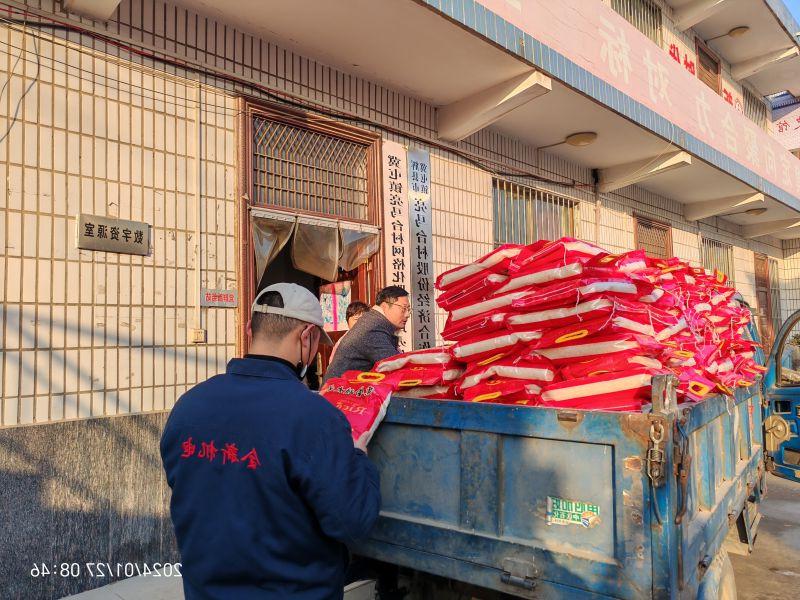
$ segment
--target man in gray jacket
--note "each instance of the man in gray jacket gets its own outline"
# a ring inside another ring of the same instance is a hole
[[[369,371],[377,361],[399,354],[397,332],[403,330],[411,314],[411,308],[407,291],[401,287],[390,286],[383,289],[378,293],[375,306],[360,317],[351,330],[343,337],[332,362],[329,366],[325,376],[325,381],[333,377],[338,377],[345,372],[350,370]]]

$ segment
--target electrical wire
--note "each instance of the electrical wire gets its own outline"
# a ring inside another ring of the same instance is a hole
[[[18,101],[11,121],[8,125],[5,132],[0,137],[0,143],[3,143],[7,138],[16,123],[18,122],[19,114],[22,103],[35,84],[38,83],[41,69],[41,60],[36,41],[36,37],[34,34],[32,39],[36,60],[36,74],[33,79],[23,92]],[[4,91],[11,78],[14,74],[14,70],[22,56],[22,50],[19,56],[11,73],[9,73],[8,78],[2,89]],[[2,92],[0,92],[0,99],[2,96]]]
[[[34,21],[27,19],[12,19],[0,18],[0,22],[4,22],[11,26],[41,26],[46,23],[50,26],[76,32],[112,45],[135,55],[160,63],[175,66],[215,79],[221,80],[256,91],[270,99],[301,110],[312,110],[325,116],[377,128],[451,153],[497,177],[506,177],[510,176],[531,179],[540,182],[570,188],[594,185],[587,182],[579,182],[570,178],[566,181],[549,178],[541,175],[514,168],[515,172],[503,172],[491,166],[509,168],[499,162],[472,154],[451,145],[429,138],[412,134],[406,131],[363,117],[329,109],[311,101],[298,102],[293,94],[274,90],[265,86],[230,75],[209,70],[191,63],[166,57],[119,41],[94,31],[66,22],[48,18],[48,21]],[[1,3],[9,13],[27,17],[29,13],[20,11],[9,5]],[[538,167],[533,168],[546,171],[563,178],[563,175]]]

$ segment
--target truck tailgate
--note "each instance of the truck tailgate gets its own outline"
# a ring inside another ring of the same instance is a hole
[[[641,598],[650,595],[651,553],[648,516],[643,508],[648,492],[644,466],[652,417],[642,414],[588,412],[394,398],[386,420],[370,445],[370,456],[380,469],[383,500],[382,517],[371,538],[357,550],[367,556],[521,596],[560,598],[585,592],[585,597]]]

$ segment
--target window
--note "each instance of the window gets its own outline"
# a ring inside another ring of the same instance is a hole
[[[744,114],[752,121],[762,128],[766,130],[768,125],[767,112],[767,107],[763,100],[746,87],[742,85],[744,108]]]
[[[368,175],[370,154],[369,145],[322,131],[316,131],[256,114],[252,123],[252,204],[259,206],[271,206],[361,221],[369,221],[369,202]]]
[[[697,39],[696,47],[698,58],[698,70],[697,72],[699,79],[718,94],[720,93],[720,62],[701,41]]]
[[[613,9],[659,46],[661,46],[661,30],[662,20],[661,9],[656,3],[651,0],[612,0],[611,4]]]
[[[777,259],[769,258],[769,280],[770,290],[771,312],[773,323],[773,330],[776,334],[780,329],[783,323],[781,316],[780,276],[779,273],[779,267]]]
[[[635,244],[638,249],[643,249],[648,256],[665,259],[673,257],[671,233],[671,229],[668,225],[640,217],[635,217]]]
[[[703,266],[709,270],[716,270],[728,276],[729,281],[732,283],[734,279],[734,271],[733,249],[731,245],[712,239],[703,237],[701,249]]]
[[[494,239],[496,246],[507,243],[529,244],[540,239],[552,240],[567,236],[574,237],[576,229],[574,206],[576,202],[554,194],[502,180],[495,179],[493,183]]]

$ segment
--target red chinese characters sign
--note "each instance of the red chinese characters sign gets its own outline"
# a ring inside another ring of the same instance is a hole
[[[786,151],[782,145],[759,126],[737,112],[737,95],[730,85],[723,86],[730,97],[716,94],[692,74],[692,62],[696,73],[696,58],[679,48],[663,51],[603,2],[586,2],[582,0],[561,0],[558,11],[553,11],[546,2],[510,2],[506,0],[483,0],[482,4],[537,39],[717,150],[733,159],[795,197],[800,197],[800,163]]]
[[[201,306],[208,307],[236,307],[238,298],[236,290],[229,290],[207,289],[203,288],[201,291]]]

